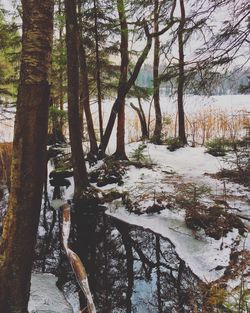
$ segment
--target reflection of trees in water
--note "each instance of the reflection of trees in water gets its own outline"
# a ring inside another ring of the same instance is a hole
[[[95,296],[95,301],[99,312],[107,313],[116,311],[129,313],[134,312],[158,312],[156,313],[175,312],[182,313],[194,311],[196,306],[195,302],[199,299],[197,280],[186,266],[184,262],[176,255],[173,245],[167,240],[158,235],[142,229],[138,227],[132,227],[120,221],[112,219],[101,212],[97,219],[93,214],[88,217],[81,212],[82,218],[77,216],[77,230],[78,252],[81,256],[89,274],[91,288]]]
[[[88,273],[90,286],[99,313],[119,312],[130,313],[134,312],[141,313],[183,313],[195,311],[197,306],[199,312],[201,297],[199,293],[198,281],[180,258],[176,255],[174,247],[167,239],[138,227],[130,226],[122,222],[106,216],[104,212],[85,204],[79,205],[73,209],[72,218],[71,245],[83,262]],[[59,238],[59,224],[57,219],[53,228],[49,252],[44,259],[46,260],[44,268],[60,275],[60,286],[69,281],[75,280],[61,250]],[[85,298],[80,296],[81,307],[85,306]]]

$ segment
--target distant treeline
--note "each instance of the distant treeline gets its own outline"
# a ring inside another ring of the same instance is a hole
[[[207,88],[197,88],[200,87],[201,78],[198,74],[191,78],[193,80],[188,82],[186,88],[186,93],[189,94],[201,95],[206,94],[213,95],[236,94],[242,93],[246,94],[250,94],[250,89],[245,87],[249,86],[250,71],[250,67],[242,67],[240,68],[236,68],[226,73],[210,72],[204,79],[204,84]],[[142,87],[153,88],[153,65],[145,64],[138,75],[137,84]],[[175,78],[165,82],[163,78],[160,85],[160,91],[161,95],[170,95],[174,93],[176,89],[177,81],[178,80]],[[166,71],[166,66],[162,65],[160,68],[160,73],[162,74]]]

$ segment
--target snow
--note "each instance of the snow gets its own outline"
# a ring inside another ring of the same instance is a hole
[[[106,211],[107,214],[131,224],[140,226],[146,229],[149,229],[169,239],[173,244],[179,257],[185,261],[195,275],[196,274],[202,281],[209,282],[218,279],[223,273],[223,271],[216,271],[215,269],[218,265],[227,266],[229,261],[229,256],[231,251],[230,246],[239,233],[235,230],[223,239],[223,244],[229,248],[220,249],[222,240],[217,240],[210,238],[196,239],[193,235],[191,230],[186,228],[184,217],[182,217],[177,213],[173,213],[166,209],[159,215],[147,216],[146,214],[139,216],[132,213],[130,214],[122,207],[114,212]]]
[[[64,297],[63,293],[57,288],[56,283],[57,279],[54,275],[50,274],[42,274],[33,274],[31,280],[31,286],[30,299],[28,309],[29,313],[74,313]]]
[[[128,191],[132,199],[139,202],[141,211],[153,203],[153,197],[154,193],[163,193],[173,195],[175,191],[174,186],[176,184],[192,182],[198,185],[204,185],[208,186],[212,189],[212,193],[218,195],[223,194],[224,190],[224,184],[220,181],[203,174],[206,173],[215,173],[223,166],[223,159],[214,157],[206,153],[204,148],[194,148],[186,147],[173,152],[168,151],[165,146],[159,146],[152,144],[147,144],[147,152],[154,164],[153,169],[141,168],[139,169],[131,166],[124,179],[124,185],[116,188],[121,191]],[[220,240],[215,239],[203,236],[197,239],[192,232],[185,224],[185,215],[183,210],[173,210],[165,209],[159,214],[148,215],[144,214],[139,216],[128,212],[120,199],[111,204],[106,204],[109,208],[106,213],[130,224],[138,225],[156,232],[169,239],[174,245],[177,253],[200,279],[206,282],[214,281],[223,275],[224,270],[214,270],[218,265],[223,266],[228,266],[231,248],[235,240],[239,237],[238,230],[234,230]],[[241,199],[238,203],[240,205],[240,209],[245,208],[245,214],[249,205],[246,200],[249,199],[249,191],[245,188],[233,183],[228,183],[229,186],[227,192],[228,196],[236,197],[240,195]],[[141,143],[134,143],[127,146],[127,151],[131,152]],[[169,171],[170,168],[175,174],[166,176],[164,170]],[[250,239],[248,235],[246,239],[246,247],[250,248]],[[203,200],[208,202],[213,200],[207,198]],[[233,199],[233,204],[237,204],[237,200]],[[220,248],[223,242],[223,249]],[[107,191],[108,186],[104,187]],[[114,188],[113,185],[108,188]]]
[[[224,113],[232,118],[237,114],[250,111],[250,95],[229,95],[213,96],[209,97],[196,95],[185,95],[184,100],[184,107],[186,116],[190,119],[193,117],[200,115],[204,116],[205,112],[213,112],[217,114]],[[130,106],[131,102],[138,106],[136,98],[126,98],[126,119],[127,117],[126,140],[127,143],[139,138],[140,134],[140,130],[138,126],[138,119],[136,113]],[[6,120],[0,120],[0,142],[8,141],[12,141],[13,136],[14,116],[14,109],[10,108],[13,113],[5,113]],[[176,96],[161,96],[160,100],[162,105],[161,106],[163,116],[175,116],[177,111],[177,101]],[[113,98],[103,100],[103,113],[104,127],[108,120],[111,109],[114,102]],[[114,152],[116,139],[115,137],[116,127],[114,127],[114,131],[112,132],[111,141],[108,147],[108,153]],[[91,109],[96,129],[98,126],[97,122],[98,120],[98,111],[97,104],[92,104]],[[149,110],[150,102],[142,101],[143,108],[147,117]],[[152,108],[151,116],[152,122],[154,119],[154,113]],[[0,107],[0,114],[2,113]]]

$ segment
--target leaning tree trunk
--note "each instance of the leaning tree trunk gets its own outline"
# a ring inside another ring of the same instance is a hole
[[[153,96],[155,111],[155,127],[154,131],[153,140],[156,144],[160,144],[161,143],[162,121],[162,117],[160,104],[159,87],[159,60],[160,40],[158,35],[154,40],[154,52],[153,73],[153,85],[154,89]],[[154,31],[157,32],[159,31],[159,4],[158,0],[154,0]]]
[[[71,146],[73,169],[74,173],[75,193],[76,198],[81,196],[84,190],[88,185],[88,180],[83,151],[82,144],[82,140],[80,128],[79,107],[79,73],[78,50],[78,29],[77,25],[76,2],[75,0],[65,0],[66,24],[66,36],[67,58],[67,65],[68,87],[68,111],[69,133]]]
[[[147,42],[140,56],[137,61],[133,71],[131,75],[126,84],[120,88],[119,88],[117,97],[112,107],[111,113],[106,127],[102,142],[101,143],[99,149],[99,156],[100,158],[104,157],[107,146],[109,142],[110,138],[115,122],[118,112],[122,104],[125,100],[126,95],[134,84],[138,75],[142,65],[146,59],[151,48],[152,44],[152,36],[148,33],[148,29],[146,25],[145,29],[147,36]]]
[[[178,85],[178,125],[179,129],[178,134],[180,140],[183,145],[187,144],[187,142],[185,130],[185,118],[183,101],[184,87],[185,80],[184,71],[184,43],[183,36],[185,24],[185,10],[184,1],[180,0],[181,19],[180,22],[178,30],[178,38],[179,60],[179,64]]]
[[[103,138],[103,125],[102,106],[102,99],[101,80],[101,68],[100,59],[99,44],[98,25],[98,0],[93,0],[94,8],[94,14],[95,34],[95,44],[96,64],[96,69],[95,73],[97,92],[98,112],[99,120],[100,140],[101,142]]]
[[[141,140],[148,139],[148,129],[146,120],[144,112],[140,103],[141,103],[140,97],[139,99],[138,97],[139,107],[140,108],[136,107],[133,103],[130,103],[130,106],[135,110],[138,115],[140,121],[141,131]]]
[[[117,0],[117,6],[119,17],[121,33],[121,43],[120,48],[121,58],[120,75],[120,79],[118,89],[124,89],[127,82],[127,75],[129,58],[128,55],[128,28],[126,19],[124,1],[122,0]],[[125,96],[122,102],[118,112],[117,135],[117,146],[115,154],[115,158],[122,160],[126,160],[127,158],[125,150]]]
[[[6,217],[5,217],[0,250],[0,312],[7,313],[28,313],[27,309],[29,297],[32,264],[40,213],[44,175],[46,168],[46,149],[48,122],[49,88],[48,79],[48,73],[51,63],[51,57],[53,26],[53,0],[38,1],[22,0],[23,16],[22,45],[20,84],[18,93],[13,150],[11,184],[11,189]]]

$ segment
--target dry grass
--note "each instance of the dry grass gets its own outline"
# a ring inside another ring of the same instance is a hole
[[[244,129],[250,124],[248,111],[244,110],[234,113],[228,110],[216,108],[208,108],[210,109],[205,109],[195,112],[185,114],[185,123],[186,131],[189,141],[193,142],[194,145],[203,145],[212,138],[222,137],[228,139],[235,140],[240,138],[245,135],[246,131]],[[163,114],[163,132],[162,130],[163,141],[170,137],[177,137],[178,123],[176,114],[166,115]],[[137,115],[132,119],[130,120],[128,126],[129,129],[128,134],[128,142],[131,142],[139,140],[141,133],[139,121]],[[150,133],[152,136],[154,129],[155,121],[152,117],[150,125]],[[168,121],[166,124],[164,121]]]
[[[9,189],[10,187],[10,177],[11,167],[12,149],[12,143],[6,142],[4,143],[0,143],[0,184],[3,184],[8,186]]]

